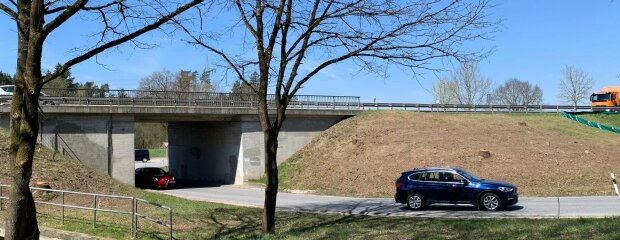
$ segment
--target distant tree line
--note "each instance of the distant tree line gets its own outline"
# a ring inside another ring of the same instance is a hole
[[[252,94],[255,92],[252,88],[257,89],[259,85],[259,76],[257,72],[253,72],[249,77],[247,83],[240,80],[236,80],[233,84],[233,85],[231,89],[231,93]]]
[[[83,82],[77,82],[73,76],[70,70],[67,71],[55,78],[45,85],[45,88],[49,89],[48,91],[55,91],[53,89],[81,89],[85,90],[80,94],[85,95],[93,96],[100,95],[104,95],[110,90],[109,85],[105,83],[101,85],[98,85],[91,81]],[[55,67],[54,71],[58,71],[62,67],[59,63]],[[51,73],[48,69],[47,74]]]
[[[493,89],[491,80],[481,74],[476,63],[462,63],[460,68],[453,72],[450,77],[443,77],[438,79],[433,86],[433,96],[436,103],[443,104],[461,104],[468,105],[491,104],[517,106],[537,105],[542,103],[543,93],[540,87],[527,81],[516,78],[511,78]]]
[[[211,70],[206,69],[199,73],[198,71],[182,70],[174,73],[168,70],[157,71],[140,80],[139,86],[138,90],[151,91],[167,91],[190,92],[212,92],[216,90],[216,85],[215,87],[211,80]]]
[[[522,106],[542,104],[543,92],[539,86],[517,78],[511,78],[509,79],[492,90],[491,86],[491,82],[488,78],[481,76],[475,63],[463,63],[460,68],[453,72],[451,76],[439,78],[433,85],[433,95],[435,103],[444,104],[452,104],[454,103],[472,105],[470,104],[496,104],[516,106]],[[558,88],[559,92],[557,97],[564,103],[568,103],[575,107],[580,104],[587,103],[592,92],[595,82],[591,76],[582,69],[569,65],[565,65],[561,70],[561,77]]]
[[[12,85],[14,82],[14,77],[11,75],[7,73],[0,71],[0,85]]]
[[[167,142],[168,140],[167,123],[156,123],[136,122],[134,125],[134,129],[135,133],[134,137],[135,141],[135,148],[140,149],[147,149],[162,148],[162,143]]]

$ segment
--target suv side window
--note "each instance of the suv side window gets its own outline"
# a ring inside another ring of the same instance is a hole
[[[424,172],[426,173],[422,173],[422,177],[419,179],[422,181],[440,181],[439,174],[439,172]]]
[[[461,182],[463,179],[460,175],[452,173],[453,172],[441,172],[441,173],[440,177],[442,182],[451,182],[449,183]]]
[[[413,181],[417,181],[421,180],[420,178],[422,174],[423,173],[415,173],[410,175],[409,174],[408,179]]]

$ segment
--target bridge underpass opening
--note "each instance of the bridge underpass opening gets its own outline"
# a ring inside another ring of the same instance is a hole
[[[213,185],[234,184],[237,178],[237,167],[238,163],[241,139],[241,122],[214,122],[177,122],[168,124],[168,140],[169,166],[170,172],[177,180],[179,184],[202,185]]]
[[[158,122],[150,121],[146,122],[142,120],[137,120],[134,124],[134,141],[135,151],[133,152],[135,161],[135,168],[150,167],[155,167],[162,168],[166,170],[168,169],[168,151],[167,147],[168,137],[167,122]]]
[[[242,117],[233,121],[179,122],[169,122],[168,127],[168,148],[170,173],[178,179],[180,183],[207,185],[234,184],[242,184],[248,180],[261,178],[264,174],[265,155],[263,133],[257,117]],[[343,117],[324,116],[320,117],[289,117],[280,131],[277,160],[278,164],[284,161],[325,130],[343,119]]]

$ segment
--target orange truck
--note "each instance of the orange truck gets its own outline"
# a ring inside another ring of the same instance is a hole
[[[593,93],[590,97],[592,107],[620,107],[620,86],[609,86],[605,87],[600,91]]]

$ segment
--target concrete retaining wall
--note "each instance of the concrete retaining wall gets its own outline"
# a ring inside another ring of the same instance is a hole
[[[39,141],[45,146],[78,160],[97,171],[108,174],[119,181],[134,185],[134,125],[133,116],[129,115],[63,115],[61,116],[48,116],[43,123],[42,131],[42,137]]]

